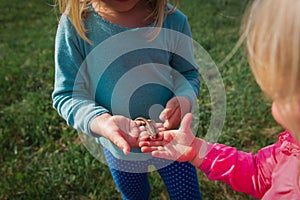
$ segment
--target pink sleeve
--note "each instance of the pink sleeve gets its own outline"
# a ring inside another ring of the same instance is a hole
[[[256,198],[261,198],[264,194],[271,186],[271,178],[273,169],[277,162],[275,153],[277,148],[279,148],[280,144],[281,143],[277,142],[260,150],[256,155],[249,153],[238,151],[235,148],[226,146],[221,144],[209,144],[210,151],[207,155],[203,163],[199,168],[201,170],[205,173],[210,180],[219,180],[231,186],[234,190],[248,194]]]

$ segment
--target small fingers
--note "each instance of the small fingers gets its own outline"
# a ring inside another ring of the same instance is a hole
[[[172,115],[165,121],[164,126],[167,129],[173,129],[178,127],[180,123],[181,117],[181,112],[179,108],[177,107],[178,108],[174,109],[174,111]]]
[[[154,150],[151,152],[152,156],[159,158],[167,159],[170,160],[170,156],[168,152],[167,151],[163,151],[163,150],[159,148],[156,150]]]
[[[166,144],[164,141],[151,141],[147,140],[149,141],[140,141],[139,144],[140,147],[146,146],[151,147],[155,147],[162,146]]]
[[[162,123],[155,123],[154,126],[155,128],[157,133],[159,133],[161,131],[165,130],[164,124]]]
[[[130,146],[126,140],[121,136],[119,135],[115,135],[117,136],[113,137],[111,141],[124,152],[125,155],[128,155],[130,151]]]
[[[149,132],[144,128],[144,129],[140,129],[142,130],[139,135],[139,140],[142,141],[162,141],[164,137],[162,133],[163,132],[158,132],[156,136],[149,136]],[[160,129],[163,130],[165,129]]]
[[[150,153],[150,152],[158,150],[158,147],[142,146],[144,147],[141,147],[141,151],[144,153]]]

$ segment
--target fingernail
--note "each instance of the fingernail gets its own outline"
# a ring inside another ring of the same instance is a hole
[[[169,122],[167,121],[166,120],[164,124],[163,124],[165,128],[168,128],[169,126]]]
[[[128,150],[124,149],[123,148],[123,152],[126,156],[127,155],[129,154]]]

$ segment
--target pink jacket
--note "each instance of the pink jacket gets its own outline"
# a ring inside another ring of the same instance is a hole
[[[299,160],[300,148],[299,144],[287,130],[278,136],[279,141],[258,151],[257,155],[236,150],[235,148],[226,146],[221,144],[209,144],[210,150],[203,163],[199,168],[205,173],[210,180],[219,180],[231,186],[235,190],[246,193],[256,198],[261,198],[267,200],[300,200],[299,178],[300,164]]]

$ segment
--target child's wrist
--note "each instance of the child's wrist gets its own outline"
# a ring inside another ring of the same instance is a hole
[[[92,123],[91,121],[91,126],[90,128],[93,134],[95,134],[99,136],[102,136],[102,132],[104,131],[101,130],[103,125],[101,125],[107,121],[105,120],[107,120],[112,116],[108,113],[104,113],[100,115],[93,119]]]
[[[188,161],[197,168],[201,166],[203,162],[208,151],[208,146],[207,142],[199,138],[195,138],[195,139],[192,145],[194,146],[197,151],[195,155],[192,160]]]

